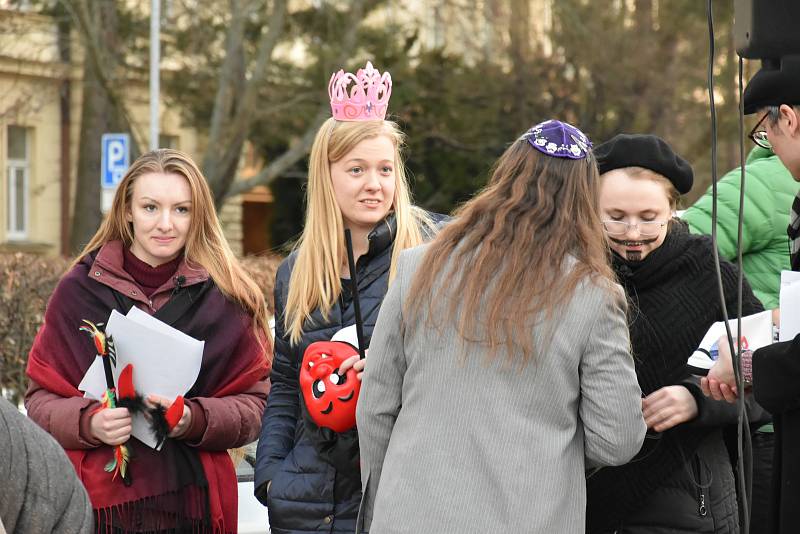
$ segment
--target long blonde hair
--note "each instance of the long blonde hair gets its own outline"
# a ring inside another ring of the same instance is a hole
[[[192,216],[184,252],[187,262],[201,266],[205,269],[223,294],[243,307],[253,318],[255,331],[260,343],[270,340],[266,302],[262,291],[244,270],[236,258],[223,234],[214,206],[213,198],[206,180],[201,171],[188,155],[172,149],[158,149],[143,154],[130,167],[117,188],[111,208],[98,230],[71,265],[76,265],[88,254],[110,241],[121,240],[126,247],[130,247],[134,239],[132,224],[127,221],[126,215],[130,209],[134,183],[139,176],[152,173],[174,174],[184,177],[190,186],[192,207],[191,212]],[[266,351],[267,357],[271,357],[271,351]]]
[[[423,262],[426,268],[417,270],[404,305],[407,325],[418,324],[426,312],[428,324],[440,326],[436,321],[452,321],[462,339],[486,343],[491,358],[504,346],[510,359],[518,351],[522,351],[522,363],[535,357],[534,340],[531,335],[531,321],[540,317],[546,322],[540,346],[546,346],[553,329],[555,311],[569,299],[579,284],[588,277],[611,290],[615,278],[608,262],[606,246],[597,206],[598,190],[598,170],[592,154],[577,160],[549,157],[532,148],[525,137],[511,145],[496,163],[489,184],[457,211],[453,221],[439,233],[426,252]]]
[[[290,279],[284,321],[291,343],[298,343],[302,335],[304,323],[310,318],[313,311],[319,309],[325,319],[341,292],[341,267],[346,255],[343,217],[333,190],[330,165],[340,160],[361,141],[384,135],[391,140],[395,148],[394,163],[396,181],[392,208],[396,218],[397,228],[393,243],[390,272],[390,280],[394,275],[397,258],[402,250],[423,243],[423,229],[431,224],[424,211],[413,206],[400,152],[405,137],[396,124],[390,121],[371,121],[351,122],[337,121],[331,118],[322,125],[315,138],[310,155],[306,201],[307,209],[303,232],[295,248],[297,257]]]

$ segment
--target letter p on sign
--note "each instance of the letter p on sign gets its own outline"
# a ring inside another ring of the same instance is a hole
[[[110,208],[116,188],[122,179],[130,164],[130,139],[128,134],[120,133],[113,134],[103,134],[101,142],[101,209],[105,214]]]

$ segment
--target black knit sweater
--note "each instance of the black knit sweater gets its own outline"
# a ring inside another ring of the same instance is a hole
[[[722,319],[717,280],[714,268],[712,243],[710,237],[691,235],[680,223],[672,225],[663,244],[640,262],[629,262],[614,254],[613,266],[629,300],[629,323],[631,342],[639,384],[645,396],[665,386],[681,384],[689,377],[686,362],[712,324]],[[631,462],[623,466],[602,469],[587,480],[587,516],[588,532],[594,532],[617,524],[643,505],[650,494],[690,461],[700,443],[714,428],[693,426],[689,421],[660,434],[649,433],[641,451]],[[721,260],[721,272],[729,318],[736,317],[736,292],[738,271],[732,263]],[[745,280],[743,291],[743,316],[759,312],[763,309]],[[687,387],[696,398],[700,412],[706,400],[694,387]]]

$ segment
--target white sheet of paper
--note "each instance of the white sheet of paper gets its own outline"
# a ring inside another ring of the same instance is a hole
[[[133,317],[124,316],[115,310],[111,314],[105,331],[113,337],[117,359],[114,376],[116,382],[121,371],[129,364],[133,364],[133,383],[137,393],[143,396],[154,394],[173,400],[179,395],[184,395],[193,385],[199,374],[203,354],[204,342],[195,339],[142,312],[133,312]],[[132,435],[151,447],[155,447],[155,439],[144,417],[140,414],[136,414],[133,419],[133,428]]]
[[[792,284],[792,283],[800,281],[800,272],[793,271],[789,270],[781,270],[781,287]]]
[[[185,333],[172,327],[169,325],[134,306],[130,310],[126,315],[127,318],[137,323],[150,328],[184,342],[190,345],[203,342],[199,341]]]
[[[106,388],[105,372],[103,366],[102,357],[97,355],[78,386],[79,390],[84,392],[84,397],[96,400],[100,400]]]
[[[800,334],[800,273],[792,271],[781,271],[781,278],[780,301],[780,318],[779,341],[788,341],[793,339],[796,335]]]
[[[772,343],[772,314],[770,310],[747,316],[742,318],[742,335],[745,339],[746,343],[744,346],[750,350],[755,350]],[[723,322],[716,322],[709,329],[699,344],[699,348],[703,349],[710,352],[712,347],[721,337],[726,336],[726,330]],[[730,318],[729,323],[735,340],[737,336],[737,318]],[[695,351],[690,358],[709,359],[706,355],[699,351]]]
[[[356,325],[352,325],[342,329],[338,331],[332,336],[331,341],[345,342],[351,345],[357,349],[359,348]]]

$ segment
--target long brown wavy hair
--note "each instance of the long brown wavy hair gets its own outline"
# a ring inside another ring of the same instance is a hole
[[[201,171],[189,156],[179,151],[168,149],[157,149],[143,154],[130,167],[121,181],[115,193],[111,208],[98,230],[71,265],[70,269],[77,264],[88,254],[110,241],[121,240],[126,247],[130,247],[134,238],[132,224],[125,219],[130,209],[134,183],[139,176],[151,173],[175,174],[184,177],[189,183],[191,194],[191,221],[184,251],[184,256],[188,262],[204,268],[224,295],[241,305],[253,318],[257,338],[264,348],[267,358],[271,357],[271,350],[266,350],[270,339],[267,308],[263,292],[245,271],[233,253],[224,235],[214,207],[213,198],[206,180]]]
[[[523,136],[513,143],[496,162],[488,185],[456,212],[454,221],[444,228],[429,246],[422,264],[426,267],[416,271],[404,308],[409,317],[405,324],[416,325],[426,304],[428,324],[435,325],[441,321],[453,321],[462,339],[484,343],[489,347],[489,357],[496,357],[499,348],[505,346],[510,360],[520,350],[525,364],[536,354],[531,327],[537,321],[549,322],[558,308],[568,302],[579,283],[590,277],[619,297],[613,290],[614,276],[608,262],[607,248],[597,207],[599,180],[595,159],[591,153],[584,159],[575,160],[546,156],[530,146]]]

